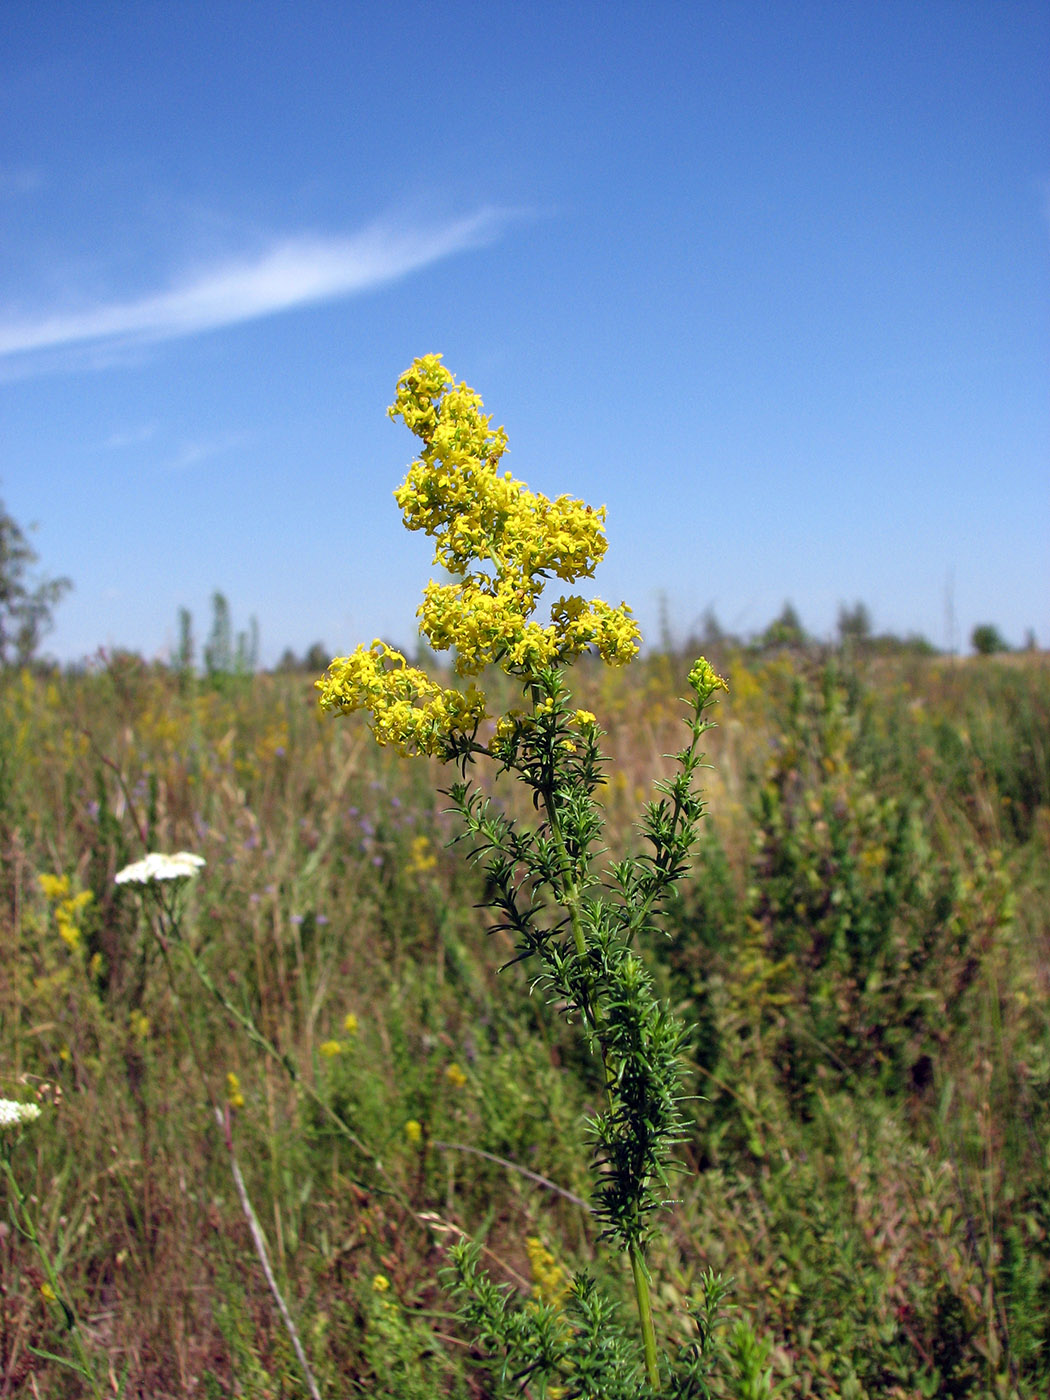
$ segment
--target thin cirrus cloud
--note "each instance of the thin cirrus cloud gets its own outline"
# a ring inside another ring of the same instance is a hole
[[[127,301],[118,301],[69,312],[51,312],[16,321],[0,321],[0,357],[13,357],[83,346],[126,345],[185,337],[304,306],[364,292],[400,278],[447,257],[491,242],[508,218],[507,212],[487,208],[436,228],[397,230],[379,223],[351,237],[302,236],[285,239],[256,254],[207,269],[162,292]]]

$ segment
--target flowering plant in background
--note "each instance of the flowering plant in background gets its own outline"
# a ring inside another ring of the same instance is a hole
[[[205,859],[198,855],[184,851],[173,854],[150,853],[144,858],[123,868],[114,878],[117,884],[129,883],[148,884],[158,881],[165,881],[193,877],[206,863]]]
[[[451,581],[427,584],[418,613],[421,634],[435,651],[449,651],[464,689],[444,687],[380,640],[333,661],[318,683],[322,708],[339,713],[367,712],[378,743],[456,763],[463,777],[448,790],[475,859],[485,870],[488,905],[517,942],[517,958],[540,965],[534,981],[580,1032],[601,1068],[602,1104],[589,1123],[594,1177],[593,1210],[607,1239],[629,1260],[642,1336],[642,1362],[615,1322],[614,1307],[588,1277],[577,1276],[563,1307],[535,1301],[519,1307],[479,1269],[479,1250],[466,1241],[451,1248],[453,1287],[499,1382],[518,1391],[526,1375],[540,1394],[615,1397],[702,1395],[711,1360],[702,1342],[712,1335],[709,1312],[701,1305],[697,1318],[701,1341],[671,1362],[657,1350],[646,1255],[660,1212],[666,1207],[676,1142],[682,1136],[680,1059],[685,1036],[683,1024],[656,997],[637,943],[655,930],[668,896],[687,870],[703,807],[694,787],[707,711],[726,684],[702,658],[689,673],[688,741],[640,817],[641,853],[608,862],[602,842],[604,815],[595,793],[605,778],[597,716],[572,704],[567,669],[587,651],[614,667],[632,661],[640,636],[629,607],[561,592],[540,618],[543,589],[552,578],[570,586],[592,576],[606,549],[605,512],[565,495],[551,501],[498,468],[507,442],[503,428],[494,429],[479,396],[430,355],[417,360],[400,379],[391,413],[422,439],[422,451],[395,495],[408,530],[422,530],[436,540],[434,559]],[[470,781],[472,763],[488,760],[529,788],[538,820],[533,827],[510,818]],[[486,695],[474,678],[496,665],[518,685],[522,702],[502,715],[490,715]]]
[[[171,957],[172,946],[177,948],[203,986],[208,990],[257,1045],[290,1069],[290,1062],[261,1034],[251,1017],[234,1006],[215,983],[186,939],[182,937],[179,894],[181,886],[171,883],[195,877],[206,864],[204,857],[182,850],[173,854],[152,852],[118,872],[114,877],[115,884],[140,886],[143,902],[151,907],[153,933],[161,949],[173,991],[177,985]],[[238,1075],[233,1071],[226,1072],[224,1094],[212,1088],[211,1075],[195,1049],[191,1049],[197,1070],[217,1123],[223,1126],[231,1170],[262,1269],[286,1328],[309,1393],[313,1400],[320,1400],[320,1392],[297,1329],[271,1267],[267,1245],[245,1187],[243,1177],[233,1149],[231,1115],[246,1105]]]
[[[39,1105],[35,1103],[26,1103],[5,1099],[0,1099],[0,1134],[6,1134],[11,1130],[22,1126],[39,1118],[41,1111]]]

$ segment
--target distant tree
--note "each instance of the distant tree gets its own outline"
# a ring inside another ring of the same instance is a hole
[[[675,651],[674,638],[670,618],[670,609],[667,594],[661,590],[658,596],[658,612],[659,650],[665,656],[672,656]]]
[[[319,675],[326,670],[332,658],[331,653],[322,642],[318,641],[311,645],[305,654],[303,662],[303,670]]]
[[[868,609],[864,603],[859,601],[852,606],[840,605],[837,621],[837,626],[840,642],[843,646],[852,645],[862,645],[870,640],[872,635],[872,619]]]
[[[276,669],[280,672],[304,672],[318,676],[326,670],[331,659],[331,654],[321,641],[312,644],[300,658],[292,648],[286,648],[279,660]]]
[[[240,675],[249,675],[254,673],[257,668],[259,645],[259,629],[257,620],[253,615],[249,620],[249,625],[247,631],[238,632],[234,663],[235,672]]]
[[[220,590],[212,595],[212,624],[208,639],[203,650],[204,670],[209,678],[252,675],[257,668],[259,645],[259,629],[256,617],[250,618],[248,628],[234,635],[228,600]]]
[[[188,673],[193,670],[195,655],[195,643],[193,635],[192,616],[187,608],[181,607],[178,614],[179,628],[179,641],[174,660],[176,669],[181,673]]]
[[[699,619],[700,629],[697,641],[701,652],[706,648],[712,651],[716,651],[721,647],[731,644],[737,640],[726,632],[718,618],[713,607],[708,607]]]
[[[1010,647],[994,624],[985,623],[975,626],[971,634],[971,644],[975,652],[981,655],[989,655],[1009,651]]]
[[[229,674],[233,667],[232,630],[228,600],[222,592],[216,591],[212,597],[212,624],[208,640],[204,648],[204,662],[205,670],[209,677],[219,675]]]
[[[34,657],[42,639],[53,624],[52,611],[72,585],[68,578],[34,580],[31,573],[39,557],[29,543],[24,532],[0,501],[0,665],[25,665]]]
[[[787,601],[780,614],[766,629],[760,639],[760,644],[765,648],[787,647],[804,648],[808,639],[798,614],[793,605]]]

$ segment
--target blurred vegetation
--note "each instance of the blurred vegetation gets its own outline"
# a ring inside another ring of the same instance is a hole
[[[23,529],[0,502],[0,666],[27,664],[33,660],[43,638],[51,628],[53,609],[72,586],[68,578],[49,578],[36,575],[38,556]]]
[[[18,1146],[14,1164],[93,1354],[136,1396],[302,1396],[304,1382],[261,1272],[207,1094],[230,1104],[231,1143],[322,1394],[402,1397],[487,1396],[439,1282],[453,1225],[481,1242],[487,1267],[545,1302],[559,1270],[599,1268],[578,1127],[595,1102],[596,1079],[541,999],[506,995],[494,970],[513,950],[484,928],[477,874],[446,846],[455,833],[437,790],[443,770],[378,751],[357,719],[331,723],[317,713],[309,680],[293,670],[253,677],[229,631],[210,638],[217,664],[196,674],[188,615],[178,664],[168,669],[122,653],[77,674],[13,668],[0,672],[0,1095],[24,1099],[50,1085],[43,1116]],[[654,1265],[659,1330],[671,1345],[696,1345],[687,1313],[711,1289],[710,1268],[731,1280],[726,1312],[711,1315],[712,1396],[1032,1397],[1050,1390],[1050,665],[1038,653],[951,660],[873,639],[866,612],[844,608],[837,651],[801,646],[787,607],[763,649],[709,636],[731,689],[710,739],[704,848],[661,943],[646,951],[659,984],[693,1026],[687,1168]],[[625,839],[682,734],[679,696],[692,656],[663,652],[622,672],[576,667],[577,699],[608,729],[610,842]],[[250,1015],[318,1096],[305,1096],[176,965],[176,996],[135,895],[112,875],[147,849],[199,851],[209,864],[187,893],[186,936],[227,999]],[[0,1394],[78,1395],[77,1380],[35,1352],[63,1352],[62,1320],[47,1304],[26,1243],[10,1227],[0,1232]],[[333,1132],[319,1100],[350,1123],[364,1150]]]

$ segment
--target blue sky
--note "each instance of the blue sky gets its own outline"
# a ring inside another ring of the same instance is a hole
[[[1050,647],[1050,4],[928,3],[456,3],[65,3],[6,0],[0,25],[0,498],[32,534],[45,571],[74,579],[46,649],[65,661],[118,645],[161,656],[174,644],[180,605],[206,633],[213,590],[227,594],[236,627],[258,617],[264,662],[320,639],[336,654],[378,635],[412,645],[415,607],[432,567],[428,540],[404,532],[393,497],[416,441],[384,415],[398,375],[416,355],[437,350],[509,432],[509,467],[534,489],[608,505],[609,550],[593,590],[615,604],[626,598],[653,636],[662,599],[679,638],[711,607],[726,628],[757,632],[791,599],[812,633],[832,635],[839,603],[866,602],[878,627],[964,648],[973,624],[991,620],[1017,645],[1030,627]]]

